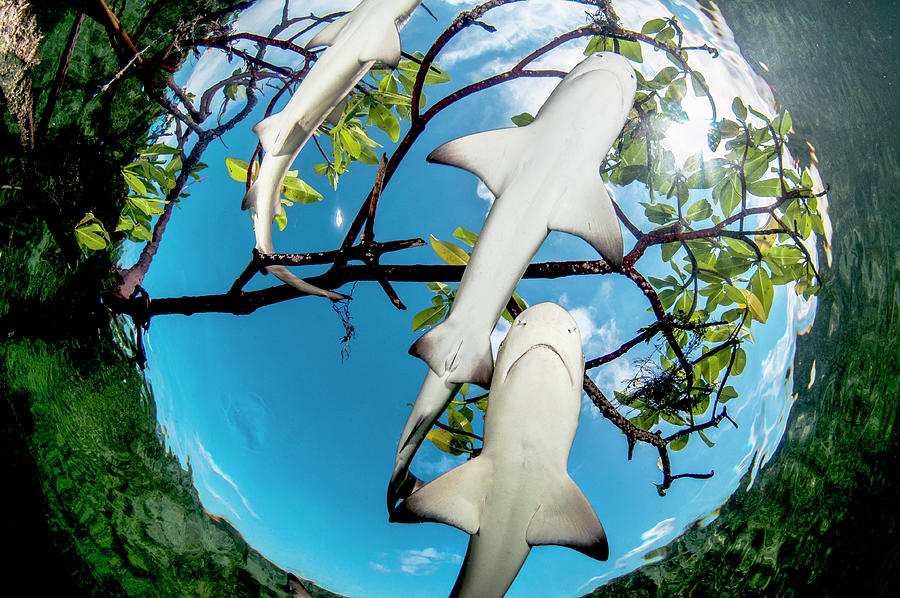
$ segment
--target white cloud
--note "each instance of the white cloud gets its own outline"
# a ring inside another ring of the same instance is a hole
[[[211,455],[198,438],[197,444],[202,460],[200,464],[205,466],[228,484],[241,501],[246,510],[255,518],[259,519],[258,515],[252,508],[246,498],[243,496],[234,480],[229,476],[216,464]],[[227,507],[234,512],[222,498],[212,490],[209,484],[206,484],[208,490]]]
[[[659,522],[652,528],[641,534],[641,538],[644,542],[633,549],[617,560],[616,563],[617,568],[625,566],[627,560],[637,555],[642,554],[654,544],[663,539],[671,535],[675,532],[674,522],[676,518],[668,518]]]
[[[406,550],[401,552],[399,559],[401,571],[410,575],[420,576],[431,575],[437,570],[439,566],[445,563],[454,564],[458,564],[462,562],[462,556],[453,553],[441,552],[432,547],[421,550]]]
[[[369,562],[368,564],[369,568],[378,572],[383,573],[388,573],[392,571],[383,564],[374,562]]]
[[[497,28],[497,32],[491,33],[479,27],[470,27],[456,37],[440,55],[439,62],[444,68],[478,57],[487,52],[497,52],[510,56],[518,53],[521,48],[535,48],[557,35],[585,23],[584,5],[548,0],[533,0],[526,3],[517,3],[500,7],[490,11],[483,17],[483,21]],[[445,0],[449,4],[456,6],[461,4],[474,5],[474,2],[450,1]]]
[[[495,199],[494,194],[488,188],[483,181],[479,180],[476,188],[476,192],[478,196],[486,201],[492,205]]]
[[[466,458],[461,456],[455,458],[442,453],[437,461],[429,461],[421,460],[417,462],[416,467],[417,471],[432,478],[443,474],[466,461]]]
[[[502,318],[498,322],[491,334],[490,339],[492,351],[492,355],[496,360],[497,353],[500,345],[505,338],[510,328],[510,322]]]

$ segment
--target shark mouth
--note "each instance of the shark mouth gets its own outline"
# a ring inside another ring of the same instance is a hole
[[[531,346],[521,353],[509,366],[504,373],[504,380],[507,378],[510,372],[517,363],[529,353],[534,350],[541,348],[548,349],[554,353],[558,357],[564,368],[570,381],[570,384],[574,384],[570,370],[564,358],[554,346],[546,343],[538,343]]]

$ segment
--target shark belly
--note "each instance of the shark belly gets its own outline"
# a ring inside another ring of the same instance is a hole
[[[479,532],[471,536],[462,568],[450,596],[452,598],[502,598],[508,590],[524,563],[531,549],[526,540],[524,532],[538,505],[514,503],[511,510],[504,504],[502,508],[488,497]],[[501,483],[494,490],[502,495],[508,493],[518,494],[525,489],[522,484]]]
[[[533,192],[512,184],[507,193],[497,198],[489,213],[463,275],[448,318],[422,336],[410,349],[411,353],[422,358],[437,375],[452,383],[472,382],[487,386],[490,382],[493,367],[490,346],[490,334],[528,265],[548,234],[547,221],[552,205]]]

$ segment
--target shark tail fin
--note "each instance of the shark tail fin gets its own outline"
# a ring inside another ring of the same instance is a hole
[[[618,218],[613,207],[609,193],[600,175],[596,174],[583,183],[570,186],[562,196],[557,200],[548,223],[550,229],[569,233],[581,237],[595,248],[607,262],[614,266],[620,266],[623,258],[623,241]]]
[[[485,386],[489,385],[493,371],[493,363],[489,336],[479,339],[470,339],[453,320],[447,320],[428,331],[411,346],[409,353],[424,360],[435,373],[449,382],[461,384],[469,382]]]
[[[427,521],[444,523],[455,527],[469,534],[475,534],[480,527],[485,495],[493,475],[493,466],[490,460],[483,457],[477,457],[453,469],[415,491],[404,501],[399,504],[390,515],[390,521],[402,523],[415,523]]]
[[[530,546],[545,545],[559,545],[574,549],[597,560],[606,560],[609,555],[607,538],[603,527],[587,499],[575,483],[567,476],[555,484],[548,484],[545,496],[526,530],[526,540]]]
[[[284,266],[276,265],[278,266],[268,266],[266,270],[287,284],[307,294],[326,297],[334,301],[336,301],[349,298],[345,295],[319,288],[299,278],[293,274]]]
[[[458,138],[445,143],[431,152],[426,159],[430,162],[455,166],[471,172],[480,178],[495,196],[499,196],[513,179],[524,156],[524,152],[529,150],[529,125],[524,127],[489,130]]]

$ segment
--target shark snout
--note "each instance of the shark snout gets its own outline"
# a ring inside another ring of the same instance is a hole
[[[514,321],[498,353],[495,372],[502,372],[505,379],[516,364],[527,354],[535,350],[543,350],[554,354],[565,367],[572,384],[579,383],[584,360],[580,332],[574,319],[565,309],[553,303],[541,303],[530,307],[521,313]]]

